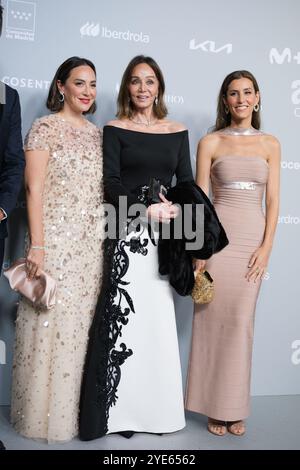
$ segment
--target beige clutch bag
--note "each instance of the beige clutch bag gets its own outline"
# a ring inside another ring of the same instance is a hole
[[[8,279],[11,288],[21,293],[23,296],[32,301],[35,306],[45,307],[46,309],[50,309],[55,305],[56,297],[56,283],[54,279],[43,271],[39,277],[34,279],[29,279],[26,275],[26,261],[24,258],[20,258],[13,263],[8,269],[3,272],[4,276]]]

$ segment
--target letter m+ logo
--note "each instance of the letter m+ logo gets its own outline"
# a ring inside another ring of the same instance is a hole
[[[278,64],[282,64],[287,60],[288,63],[290,63],[292,58],[291,49],[289,48],[285,48],[282,53],[278,53],[280,52],[275,48],[273,48],[270,50],[269,57],[270,62],[272,65],[275,61]]]

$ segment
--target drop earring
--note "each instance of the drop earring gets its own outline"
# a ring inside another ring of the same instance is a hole
[[[229,113],[229,109],[227,105],[225,105],[225,113],[228,114]]]
[[[59,102],[62,103],[64,102],[64,93],[60,91],[59,90],[60,95]]]
[[[156,96],[154,101],[155,105],[156,107],[158,103],[158,97]]]
[[[259,104],[257,103],[253,108],[254,111],[257,112],[258,112],[260,108],[259,109]]]

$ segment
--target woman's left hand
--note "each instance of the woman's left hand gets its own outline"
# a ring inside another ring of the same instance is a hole
[[[198,273],[198,272],[203,271],[205,267],[206,263],[206,260],[196,259],[194,257],[193,261],[193,265],[195,277]]]
[[[248,266],[250,268],[248,273],[245,276],[248,282],[253,280],[255,282],[258,280],[262,279],[267,269],[267,266],[271,249],[267,248],[262,245],[262,246],[257,249],[253,254],[250,259]]]

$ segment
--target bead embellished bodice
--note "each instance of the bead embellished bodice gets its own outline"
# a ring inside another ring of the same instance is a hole
[[[36,120],[25,141],[25,148],[28,150],[37,148],[49,150],[49,156],[43,196],[45,234],[49,243],[65,240],[71,238],[76,241],[88,234],[96,234],[94,227],[103,215],[102,203],[103,199],[102,182],[102,158],[101,147],[102,133],[95,125],[88,122],[81,128],[77,128],[57,115],[53,114]]]

